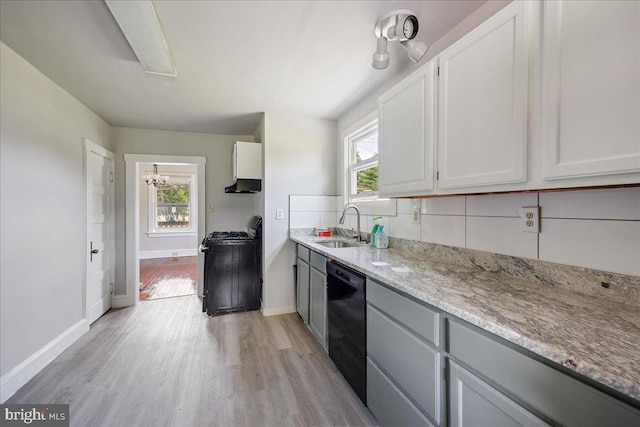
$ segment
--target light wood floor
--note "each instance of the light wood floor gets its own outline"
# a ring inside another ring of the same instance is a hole
[[[110,311],[92,325],[91,330],[15,394],[7,403],[69,403],[71,426],[205,426],[373,425],[375,421],[330,360],[328,356],[295,314],[265,317],[258,311],[210,317],[201,312],[201,302],[195,295],[140,303],[138,307]]]

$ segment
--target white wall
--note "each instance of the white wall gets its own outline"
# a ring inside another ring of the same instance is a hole
[[[83,320],[84,199],[83,156],[83,136],[113,151],[111,127],[69,94],[51,81],[4,44],[0,42],[0,175],[1,192],[0,287],[0,372],[2,376],[2,400],[14,391],[16,377],[27,378],[25,373],[46,359],[45,355],[29,366],[19,365],[66,332],[67,339],[73,339],[72,330]],[[55,347],[61,352],[70,342],[62,340]]]
[[[150,235],[149,230],[149,199],[150,187],[144,180],[144,176],[148,172],[153,173],[153,164],[140,164],[139,203],[140,209],[139,224],[140,238],[139,243],[140,259],[157,258],[176,256],[190,256],[197,255],[197,250],[199,242],[202,238],[198,236],[196,231],[187,234],[158,234]],[[197,165],[159,165],[158,171],[161,175],[182,174],[197,174]],[[197,221],[197,212],[191,212],[192,218]],[[193,195],[197,198],[197,191],[194,187]]]
[[[253,194],[225,194],[224,187],[232,184],[232,152],[235,141],[253,141],[253,135],[222,135],[137,129],[116,127],[114,133],[116,160],[116,176],[124,177],[124,154],[146,154],[200,156],[206,156],[206,194],[204,202],[207,207],[210,203],[214,203],[214,212],[206,212],[206,233],[213,231],[245,230],[251,217],[256,214],[254,200],[257,196]],[[115,197],[116,221],[116,294],[125,294],[125,184],[123,179],[116,182]],[[205,236],[197,236],[200,240]]]
[[[336,122],[297,116],[287,116],[267,112],[265,116],[263,149],[265,166],[264,171],[264,243],[263,254],[264,258],[263,311],[266,315],[288,312],[295,312],[295,294],[292,265],[295,261],[295,244],[288,239],[288,206],[290,194],[330,194],[334,192],[336,171],[335,159],[336,153]],[[283,220],[275,220],[276,208],[282,208],[285,214]]]

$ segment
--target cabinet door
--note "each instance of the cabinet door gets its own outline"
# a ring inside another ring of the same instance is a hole
[[[262,179],[262,147],[260,143],[243,142],[237,141],[234,147],[233,156],[233,179]]]
[[[327,276],[314,268],[311,268],[310,275],[310,297],[309,320],[310,327],[313,333],[325,348],[327,343],[327,315],[326,311],[327,301]]]
[[[544,178],[549,180],[563,178],[640,172],[640,1],[546,1],[544,6],[543,112],[544,142]]]
[[[418,72],[402,82],[380,97],[378,105],[379,123],[379,195],[385,197],[428,193],[433,190],[434,108],[434,65],[431,61]]]
[[[310,269],[309,265],[298,257],[297,278],[297,311],[305,323],[308,324],[309,320],[309,289]]]
[[[469,187],[493,184],[513,183],[526,181],[527,102],[528,76],[527,19],[528,2],[516,1],[507,6],[480,26],[439,55],[438,166],[439,176],[438,187],[443,189]]]
[[[543,426],[547,424],[483,381],[451,360],[450,365],[450,404],[451,412],[450,417],[452,427],[462,426]]]

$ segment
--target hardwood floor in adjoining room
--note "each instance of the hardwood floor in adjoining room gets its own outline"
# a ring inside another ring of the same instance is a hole
[[[197,267],[197,256],[186,256],[180,257],[145,259],[140,259],[140,301],[144,301],[162,298],[167,298],[195,294],[196,292],[198,276]]]
[[[375,421],[338,371],[333,363],[296,314],[265,317],[258,311],[210,317],[201,312],[201,302],[195,295],[141,303],[135,308],[111,310],[92,325],[91,330],[57,358],[10,399],[7,403],[69,403],[71,426],[207,426],[374,425]]]

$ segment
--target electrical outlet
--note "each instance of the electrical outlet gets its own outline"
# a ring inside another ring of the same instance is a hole
[[[414,226],[415,225],[420,225],[420,208],[418,207],[414,207],[413,212],[413,217],[412,217]]]
[[[282,208],[277,208],[276,211],[276,220],[283,220],[284,218],[284,212]]]
[[[523,232],[538,233],[540,229],[539,220],[539,206],[534,206],[530,207],[521,207],[521,229]]]

